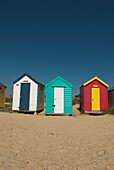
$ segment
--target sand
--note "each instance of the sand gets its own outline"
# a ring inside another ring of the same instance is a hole
[[[114,170],[114,116],[110,115],[99,116],[81,115],[76,116],[78,117],[57,116],[55,117],[51,116],[35,115],[31,115],[16,113],[2,113],[1,111],[0,116],[0,170],[15,170],[19,169],[26,170],[45,170],[43,169],[55,170]]]

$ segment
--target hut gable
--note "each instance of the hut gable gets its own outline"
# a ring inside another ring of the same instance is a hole
[[[0,86],[7,88],[5,85],[0,82]]]
[[[27,77],[31,80],[37,84],[42,84],[40,85],[45,86],[37,80],[32,77],[27,73],[26,73],[24,74],[14,81],[13,84],[17,83],[19,81],[25,77]]]
[[[83,84],[83,86],[85,86],[96,80],[98,81],[107,87],[108,87],[108,84],[107,84],[96,76],[95,77]]]
[[[53,84],[53,86],[61,86],[59,85],[63,86],[62,85],[64,86],[66,84],[68,85],[66,86],[73,87],[73,85],[66,80],[64,79],[60,76],[57,77],[45,85],[47,88],[48,86]]]

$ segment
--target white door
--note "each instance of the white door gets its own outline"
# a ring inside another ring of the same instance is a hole
[[[64,113],[64,88],[62,87],[55,87],[54,90],[54,105],[55,105],[54,109],[54,113]]]

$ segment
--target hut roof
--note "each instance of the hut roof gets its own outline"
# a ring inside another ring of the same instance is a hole
[[[47,87],[55,81],[59,79],[60,79],[70,86],[71,87],[73,87],[73,85],[66,80],[64,79],[60,76],[57,77],[45,85]]]
[[[109,91],[110,91],[114,90],[114,86],[108,90]]]
[[[0,82],[0,86],[8,88],[5,86],[5,85]]]
[[[27,76],[28,77],[36,83],[41,85],[45,87],[44,85],[37,80],[32,77],[27,73],[24,74],[14,81],[13,84],[14,84],[20,80],[25,76]]]
[[[108,84],[107,84],[96,76],[95,77],[83,84],[82,86],[85,86],[95,80],[97,80],[107,87],[108,87]]]

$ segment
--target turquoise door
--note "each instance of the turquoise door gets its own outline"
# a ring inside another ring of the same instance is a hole
[[[20,110],[29,110],[29,104],[30,90],[30,83],[21,83],[21,87],[20,96]]]

